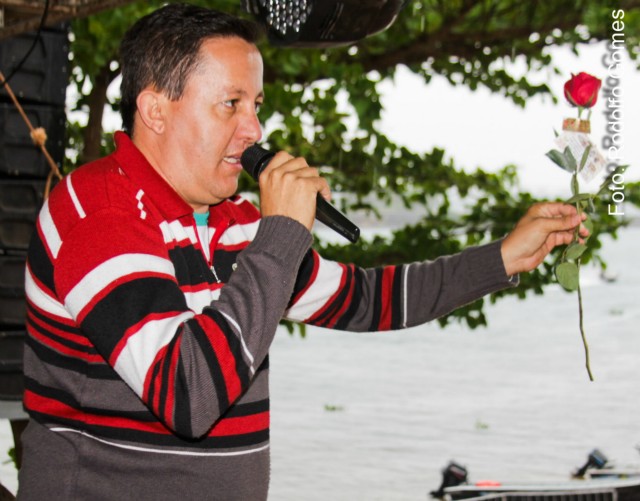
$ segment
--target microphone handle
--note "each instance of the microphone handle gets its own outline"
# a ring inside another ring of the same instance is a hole
[[[316,200],[316,219],[329,227],[354,244],[358,241],[360,234],[360,229],[345,216],[318,193]]]
[[[316,219],[323,223],[344,237],[352,243],[356,243],[360,235],[360,229],[336,208],[328,202],[318,193],[316,199]],[[253,145],[243,153],[241,161],[244,169],[257,181],[260,175],[270,162],[275,154],[259,145]]]

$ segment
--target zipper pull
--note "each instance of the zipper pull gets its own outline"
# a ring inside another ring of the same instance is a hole
[[[221,281],[218,276],[215,270],[215,266],[212,264],[210,267],[211,270],[217,283],[221,283]]]

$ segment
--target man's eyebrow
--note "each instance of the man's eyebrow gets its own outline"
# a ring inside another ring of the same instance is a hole
[[[248,92],[246,90],[235,87],[230,87],[223,89],[225,93],[244,96],[248,96]],[[258,95],[255,97],[260,98],[264,98],[264,91],[260,91]]]

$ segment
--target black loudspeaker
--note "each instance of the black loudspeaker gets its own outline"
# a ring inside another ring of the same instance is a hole
[[[21,104],[37,103],[64,106],[67,86],[70,71],[68,31],[66,27],[61,27],[57,30],[42,30],[33,50],[23,64],[10,80],[10,86]],[[0,41],[0,69],[7,78],[28,52],[36,39],[36,33],[27,33]],[[10,98],[4,86],[0,86],[0,100],[8,102]]]
[[[0,326],[6,328],[6,327],[17,328],[24,327],[24,323],[26,319],[25,283],[24,279],[25,273],[26,253],[11,255],[0,255]]]
[[[12,255],[0,255],[0,327],[5,328],[24,328],[24,324],[26,319],[26,307],[24,277],[25,273],[26,253]],[[0,349],[0,354],[3,353]]]
[[[50,171],[50,167],[39,147],[35,146],[31,138],[29,130],[14,104],[0,104],[0,175],[9,176],[23,176],[39,178],[46,178]],[[43,127],[47,134],[46,148],[56,164],[60,167],[64,157],[66,120],[64,107],[60,106],[36,105],[24,105],[24,111],[34,128]]]
[[[25,336],[26,305],[24,279],[26,253],[44,197],[45,181],[51,170],[44,154],[32,141],[29,128],[11,99],[4,85],[0,85],[0,400],[20,400],[23,392],[22,356]],[[70,71],[68,29],[64,27],[42,30],[39,35],[33,33],[0,40],[0,69],[6,78],[10,76],[9,85],[34,128],[43,127],[48,137],[45,146],[59,169],[64,158],[66,117],[65,112],[65,100]]]
[[[4,328],[23,328],[26,320],[26,303],[24,295],[24,288],[20,289],[10,289],[0,288],[0,326]]]
[[[24,330],[8,330],[6,331],[0,331],[0,400],[21,400],[24,389],[24,384],[22,371],[24,366],[22,361],[26,334]]]
[[[34,224],[44,200],[45,181],[22,179],[0,179],[0,252],[26,251],[34,228]],[[0,277],[0,282],[4,281]]]

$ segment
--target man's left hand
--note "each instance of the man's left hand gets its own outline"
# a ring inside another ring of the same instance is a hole
[[[538,266],[555,246],[571,243],[574,237],[575,228],[586,218],[586,214],[578,215],[576,208],[570,204],[547,202],[533,205],[519,221],[509,235],[502,241],[501,252],[507,276],[511,276],[521,272],[531,271]],[[580,231],[580,237],[588,237],[588,230],[581,226]]]

